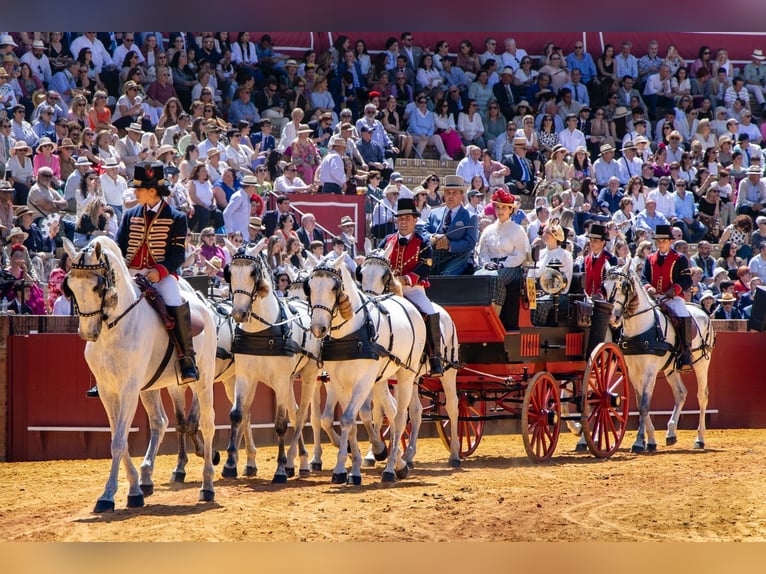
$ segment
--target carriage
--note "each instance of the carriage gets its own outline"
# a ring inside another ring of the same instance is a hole
[[[456,324],[460,345],[457,391],[459,404],[458,436],[460,458],[470,456],[479,447],[487,422],[505,419],[519,419],[525,450],[530,459],[537,462],[548,460],[555,451],[562,423],[581,436],[577,451],[589,450],[596,457],[607,458],[617,451],[625,435],[628,417],[630,384],[623,354],[616,344],[604,341],[611,304],[595,302],[594,313],[602,318],[592,324],[576,313],[557,313],[554,327],[533,325],[530,302],[535,296],[522,288],[518,330],[507,332],[490,305],[496,277],[481,276],[431,277],[427,295],[447,310]],[[424,377],[418,389],[424,410],[422,419],[436,422],[437,431],[446,446],[450,447],[450,422],[444,410],[445,396],[440,379]]]

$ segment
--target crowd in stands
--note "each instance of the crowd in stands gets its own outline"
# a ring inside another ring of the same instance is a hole
[[[644,261],[657,225],[673,225],[676,249],[690,256],[695,284],[686,296],[725,318],[748,313],[755,288],[766,278],[766,184],[764,170],[766,55],[755,47],[746,66],[736,67],[724,49],[701,46],[696,54],[680,54],[673,45],[606,45],[601,54],[589,54],[578,41],[569,55],[551,41],[539,55],[531,55],[512,38],[487,38],[483,46],[438,42],[432,51],[419,46],[414,34],[406,32],[390,37],[379,52],[369,52],[363,38],[338,37],[327,51],[292,57],[279,53],[268,33],[255,38],[248,33],[48,33],[1,34],[0,41],[0,225],[4,244],[2,267],[18,281],[2,293],[8,305],[41,313],[54,313],[67,260],[60,256],[63,236],[80,248],[97,235],[114,236],[123,211],[137,203],[130,186],[137,161],[161,161],[171,187],[170,204],[188,215],[190,235],[184,271],[223,280],[222,268],[242,243],[266,237],[269,260],[281,289],[300,270],[324,258],[344,257],[351,267],[396,228],[397,199],[413,197],[420,215],[420,230],[447,238],[436,246],[433,274],[467,274],[483,267],[479,246],[482,231],[496,220],[491,196],[499,190],[535,198],[532,211],[513,210],[513,222],[524,227],[533,259],[545,248],[544,229],[552,221],[565,233],[561,246],[571,254],[573,272],[585,269],[591,225],[608,229],[606,248],[620,260]],[[291,194],[356,194],[359,187],[367,190],[366,222],[345,221],[339,232],[289,208]],[[456,163],[459,194],[448,193],[442,176],[430,172],[413,190],[404,185],[396,160],[427,157]],[[355,225],[366,226],[366,245],[356,245]],[[710,258],[711,243],[719,245],[721,258]]]

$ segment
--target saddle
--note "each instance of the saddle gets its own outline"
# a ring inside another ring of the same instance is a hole
[[[676,332],[678,332],[681,325],[681,318],[676,315],[674,311],[670,309],[664,301],[660,303],[660,310],[668,319]]]
[[[137,285],[152,309],[157,313],[164,327],[167,331],[172,333],[175,323],[174,317],[168,312],[166,304],[157,290],[151,282],[144,275],[138,275],[133,278]],[[197,312],[192,309],[191,315],[192,337],[196,336],[204,330],[204,322]]]

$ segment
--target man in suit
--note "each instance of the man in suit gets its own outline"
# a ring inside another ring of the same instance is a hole
[[[143,148],[140,142],[143,132],[141,124],[134,122],[128,126],[125,137],[117,141],[115,148],[120,159],[125,166],[126,174],[126,178],[129,182],[133,177],[134,169],[137,163],[146,159],[148,153]]]
[[[414,78],[414,76],[420,64],[420,61],[423,55],[423,51],[420,47],[413,45],[413,37],[411,32],[403,32],[400,37],[400,55],[404,55],[406,59],[406,67],[410,69]]]
[[[501,81],[496,83],[492,88],[495,99],[497,99],[501,112],[508,122],[514,118],[513,108],[515,103],[512,90],[514,73],[512,67],[506,66],[502,71],[500,75]]]
[[[282,195],[277,197],[275,210],[267,211],[264,215],[263,220],[263,224],[265,228],[265,233],[263,234],[267,237],[271,237],[277,228],[280,216],[289,213],[290,203],[289,197]]]
[[[435,275],[463,275],[473,266],[473,253],[478,240],[478,225],[477,216],[471,213],[463,206],[463,202],[466,186],[462,176],[449,175],[444,177],[441,189],[444,195],[445,205],[432,211],[427,222],[427,229],[430,234],[430,241],[434,249],[434,253],[432,270]]]
[[[525,136],[522,135],[513,137],[513,153],[505,156],[500,161],[510,169],[510,173],[505,178],[505,182],[513,190],[526,195],[530,195],[534,189],[535,185],[535,172],[532,162],[526,158],[527,146],[527,141]]]
[[[316,218],[313,213],[305,213],[301,218],[301,226],[296,232],[301,242],[306,250],[310,250],[310,245],[312,241],[321,241],[323,246],[323,254],[326,253],[323,234],[320,229],[316,227]]]
[[[176,273],[186,259],[185,244],[187,232],[187,216],[169,205],[166,200],[169,190],[164,174],[164,166],[159,162],[139,162],[135,167],[135,172],[131,184],[134,188],[139,205],[126,211],[117,234],[117,242],[132,273],[142,275],[152,282],[164,301],[168,312],[175,320],[173,332],[178,348],[182,384],[199,380],[192,339],[190,306],[182,299]]]
[[[740,310],[736,306],[737,300],[736,296],[730,293],[725,293],[718,299],[719,305],[716,309],[713,316],[714,319],[724,320],[741,319],[742,317]]]

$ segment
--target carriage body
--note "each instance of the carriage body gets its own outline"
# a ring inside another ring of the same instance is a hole
[[[624,435],[627,421],[629,380],[622,356],[616,345],[602,342],[588,355],[590,328],[562,315],[556,326],[533,326],[528,302],[523,292],[519,304],[519,330],[507,332],[491,307],[495,278],[486,276],[462,276],[458,277],[432,277],[428,296],[448,311],[456,325],[460,344],[460,369],[457,379],[460,412],[459,431],[461,456],[468,456],[478,448],[487,421],[503,419],[519,419],[526,452],[533,461],[549,460],[555,449],[562,421],[578,434],[582,429],[581,445],[599,457],[608,457],[616,451]],[[439,379],[425,377],[420,386],[425,418],[436,421],[440,437],[448,444],[448,423],[442,408],[444,398]]]

